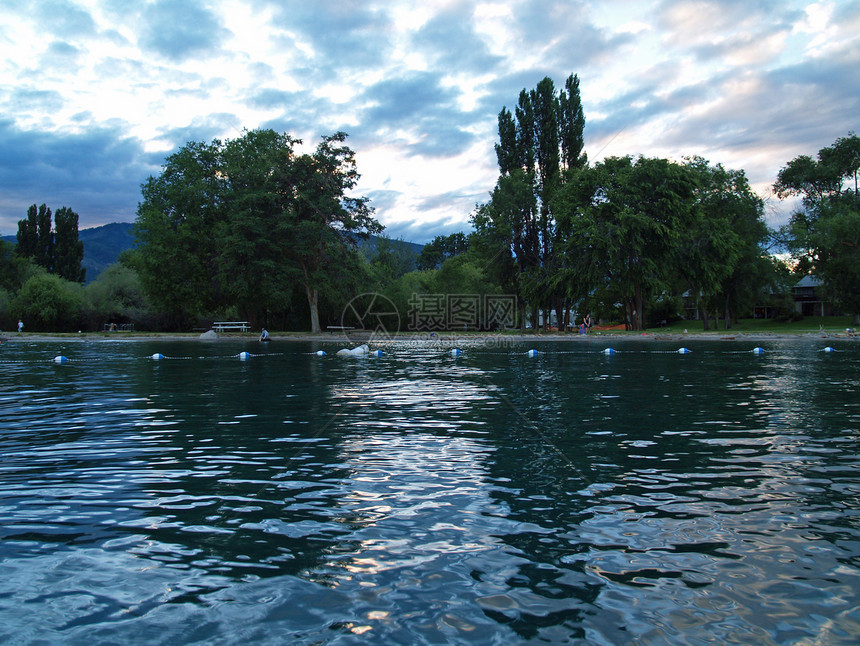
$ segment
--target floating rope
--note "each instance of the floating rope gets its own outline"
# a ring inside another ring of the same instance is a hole
[[[180,361],[236,359],[247,361],[257,357],[284,356],[288,354],[322,357],[329,356],[323,349],[312,352],[290,353],[251,353],[246,351],[228,355],[194,356],[171,356],[157,352],[145,357],[119,357],[118,361],[129,361],[145,359],[155,361]],[[103,357],[73,358],[60,354],[48,359],[0,359],[0,365],[15,365],[38,364],[48,362],[59,365],[70,363],[90,363],[102,361]],[[352,350],[340,350],[337,354],[342,356],[359,357],[379,357],[388,356],[397,358],[414,357],[415,353],[408,350],[396,351],[371,350],[364,345]],[[689,348],[681,347],[676,350],[617,350],[611,346],[597,352],[607,356],[619,354],[687,354],[693,353]],[[529,357],[536,357],[579,354],[580,355],[593,354],[594,350],[554,351],[545,351],[532,348],[523,353]],[[757,346],[750,350],[735,350],[719,352],[719,354],[750,354],[761,355],[767,353],[764,348]],[[515,356],[521,353],[512,352],[476,350],[474,356]],[[467,356],[461,348],[454,348],[443,353],[454,358]],[[836,353],[837,349],[827,346],[816,351],[827,353]],[[713,351],[703,350],[707,354]]]

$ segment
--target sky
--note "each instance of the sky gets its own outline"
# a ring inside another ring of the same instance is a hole
[[[142,182],[159,172],[166,157],[188,142],[240,138],[244,129],[269,128],[300,138],[310,151],[324,135],[345,130],[362,176],[354,193],[369,197],[388,237],[423,243],[438,235],[469,230],[469,214],[489,197],[499,173],[495,153],[498,112],[515,106],[520,91],[549,76],[560,89],[570,74],[578,74],[585,119],[585,150],[591,163],[615,155],[661,157],[679,161],[695,155],[745,173],[766,204],[766,218],[772,227],[785,222],[794,204],[778,201],[771,188],[781,167],[800,154],[811,154],[860,128],[860,3],[855,0],[587,0],[410,1],[405,0],[1,0],[0,21],[0,235],[14,234],[30,203],[72,207],[80,216],[80,228],[135,220]]]

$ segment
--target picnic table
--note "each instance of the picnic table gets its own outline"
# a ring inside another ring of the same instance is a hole
[[[212,329],[217,332],[221,332],[230,330],[234,330],[244,332],[251,331],[250,323],[246,321],[221,321],[212,323]]]

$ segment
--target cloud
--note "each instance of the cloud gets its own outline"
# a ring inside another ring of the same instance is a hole
[[[331,74],[344,69],[373,67],[382,64],[391,45],[388,35],[393,31],[393,24],[384,9],[371,3],[352,0],[313,3],[302,0],[285,1],[264,1],[256,3],[256,10],[268,10],[272,12],[271,26],[288,34],[288,42],[298,47],[306,48],[309,66],[317,73],[326,70]]]
[[[55,202],[32,194],[47,190],[77,206],[85,223],[89,213],[106,213],[107,194],[117,196],[116,219],[133,219],[141,181],[160,166],[165,156],[187,142],[238,137],[245,128],[269,127],[303,139],[311,149],[320,135],[348,131],[362,176],[360,192],[372,198],[380,221],[417,234],[459,222],[464,229],[474,201],[484,201],[496,178],[496,117],[503,106],[514,108],[521,89],[531,90],[547,75],[560,89],[569,73],[579,74],[586,120],[585,147],[592,162],[608,155],[701,156],[747,172],[752,183],[767,188],[781,165],[801,153],[811,154],[858,127],[860,4],[828,0],[650,0],[639,3],[605,0],[504,1],[446,0],[418,4],[397,0],[348,0],[312,3],[295,0],[250,0],[246,2],[142,0],[6,0],[0,3],[0,40],[10,55],[0,61],[0,109],[4,147],[0,167],[0,215],[7,218],[10,204],[15,221],[33,201]],[[85,159],[65,147],[69,142],[87,152]],[[68,170],[76,165],[77,189]],[[128,173],[124,184],[115,173]]]
[[[457,5],[452,5],[426,22],[411,38],[410,49],[423,53],[431,60],[433,66],[445,70],[455,70],[459,73],[473,73],[481,74],[493,69],[502,63],[504,57],[492,53],[486,43],[484,37],[476,32],[473,20],[473,6],[467,3]]]
[[[59,110],[63,104],[63,97],[58,91],[50,90],[41,90],[26,88],[13,89],[9,94],[8,98],[4,103],[7,110],[11,113],[29,111],[46,112],[50,113]]]
[[[459,232],[468,232],[472,229],[468,223],[455,219],[446,218],[438,220],[409,221],[393,223],[385,229],[385,235],[392,239],[399,239],[420,244],[427,244],[439,235],[449,235]]]
[[[145,153],[140,142],[123,134],[123,125],[90,129],[84,134],[63,134],[33,130],[21,130],[8,119],[1,119],[0,124],[0,138],[4,143],[4,151],[0,159],[0,186],[4,187],[0,210],[0,233],[6,235],[17,232],[17,221],[25,217],[27,205],[45,203],[54,208],[68,206],[79,212],[82,227],[117,221],[129,221],[133,219],[140,196],[140,184],[151,174],[158,172],[162,156]]]
[[[143,22],[140,43],[144,48],[172,61],[179,62],[197,56],[201,56],[219,49],[231,32],[222,26],[216,15],[193,0],[178,2],[171,0],[159,0],[145,6],[142,12]]]
[[[67,38],[79,38],[96,33],[96,25],[91,15],[75,4],[62,0],[42,0],[32,3],[28,11],[43,32],[51,34],[56,37]]]
[[[396,140],[409,151],[409,155],[453,156],[465,151],[472,143],[473,135],[465,129],[476,117],[456,107],[458,93],[454,88],[444,87],[438,74],[418,72],[382,81],[367,88],[361,97],[362,102],[370,105],[361,112],[360,119],[362,127],[374,135]]]

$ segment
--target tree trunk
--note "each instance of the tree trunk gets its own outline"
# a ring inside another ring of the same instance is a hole
[[[558,331],[564,331],[563,312],[563,301],[559,298],[554,298],[554,307],[556,315],[556,324]]]
[[[710,326],[709,313],[705,305],[700,302],[700,306],[703,323],[703,331],[710,331]]]
[[[321,332],[319,321],[318,304],[318,290],[307,285],[306,289],[310,313],[311,333],[314,334]]]
[[[728,330],[732,327],[731,315],[730,300],[728,295],[726,295],[724,313],[725,329]]]

